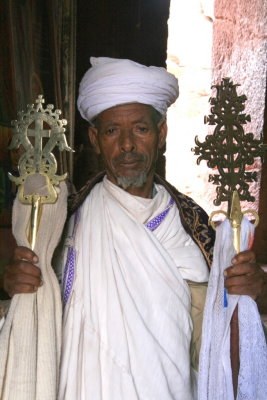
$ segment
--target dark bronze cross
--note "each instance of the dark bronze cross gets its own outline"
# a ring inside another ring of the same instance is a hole
[[[230,210],[233,193],[236,190],[240,200],[254,201],[255,199],[249,192],[249,183],[257,180],[257,176],[256,172],[246,171],[246,166],[253,164],[256,157],[260,157],[263,160],[266,145],[263,144],[261,139],[256,139],[252,133],[245,133],[242,126],[251,120],[249,115],[244,114],[246,95],[238,95],[236,89],[239,85],[234,83],[228,78],[223,78],[221,84],[212,86],[218,91],[216,97],[210,98],[211,108],[211,114],[205,118],[204,122],[215,126],[214,133],[206,136],[205,142],[200,142],[196,136],[195,141],[197,145],[193,150],[198,157],[197,161],[198,165],[202,160],[206,160],[209,168],[217,168],[219,174],[210,175],[208,180],[218,186],[216,189],[217,196],[213,203],[217,206],[221,204],[221,202],[228,201],[228,210]]]
[[[263,160],[264,153],[267,145],[263,145],[262,140],[255,139],[252,133],[244,133],[243,125],[250,121],[250,116],[244,113],[246,96],[237,94],[237,84],[233,84],[230,78],[223,78],[222,82],[218,85],[213,86],[217,91],[217,96],[210,99],[211,107],[211,114],[205,118],[205,123],[216,126],[212,135],[207,135],[205,142],[200,142],[196,136],[195,142],[197,146],[191,150],[198,156],[197,163],[199,164],[201,160],[206,160],[209,168],[217,168],[218,173],[209,176],[209,181],[217,185],[216,191],[217,196],[214,202],[216,206],[227,200],[228,204],[227,213],[221,210],[212,212],[210,219],[212,224],[212,218],[215,214],[220,213],[224,214],[229,220],[231,224],[233,232],[233,244],[236,252],[240,252],[240,242],[241,222],[245,213],[251,213],[255,216],[255,225],[258,220],[258,215],[252,210],[241,211],[240,201],[244,200],[251,201],[255,200],[253,196],[249,193],[249,182],[257,181],[257,177],[256,172],[246,171],[246,166],[253,165],[255,158],[259,157]],[[236,307],[231,320],[231,336],[230,340],[232,373],[234,396],[236,398],[239,370],[239,341],[238,308]]]

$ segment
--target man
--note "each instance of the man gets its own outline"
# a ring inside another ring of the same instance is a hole
[[[207,216],[193,201],[180,193],[168,183],[154,174],[158,151],[165,145],[167,130],[165,117],[168,106],[174,102],[179,94],[177,80],[163,68],[146,67],[128,60],[119,60],[104,58],[91,58],[92,67],[85,75],[80,86],[78,106],[82,116],[90,122],[89,137],[96,152],[102,155],[106,172],[98,176],[71,199],[70,206],[71,217],[67,235],[66,267],[64,271],[63,288],[64,312],[63,345],[59,399],[129,400],[133,399],[188,400],[195,398],[196,377],[190,361],[190,344],[192,335],[191,296],[187,282],[203,283],[207,281],[214,235],[207,224]],[[231,267],[227,269],[226,287],[229,293],[247,294],[257,299],[264,296],[266,276],[255,262],[253,253],[245,252],[236,256]],[[34,265],[39,259],[30,249],[16,248],[13,261],[6,271],[4,287],[11,296],[19,292],[32,293],[42,284],[39,269]]]

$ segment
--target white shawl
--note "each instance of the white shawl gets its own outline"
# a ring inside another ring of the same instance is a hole
[[[105,179],[103,183],[96,185],[82,206],[74,242],[76,257],[75,268],[71,273],[74,277],[74,283],[64,312],[63,329],[63,355],[62,359],[59,400],[137,400],[141,399],[166,400],[193,400],[190,361],[190,343],[192,328],[190,313],[190,292],[173,259],[155,235],[146,228],[143,223],[164,209],[171,198],[164,188],[157,186],[158,192],[155,198],[151,200],[137,198],[128,194]],[[187,234],[183,231],[182,247],[187,245],[189,254],[196,246],[190,242]],[[196,280],[205,280],[207,276],[207,268],[203,259],[203,268]],[[164,220],[165,228],[165,240],[162,234],[161,241],[168,243],[168,222]],[[191,262],[201,256],[194,254]],[[171,212],[179,213],[174,206]],[[71,285],[67,284],[69,291]]]

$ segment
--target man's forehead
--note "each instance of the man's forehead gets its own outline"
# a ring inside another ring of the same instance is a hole
[[[98,122],[106,122],[107,120],[111,120],[122,117],[126,118],[130,118],[143,120],[147,119],[151,120],[153,111],[153,107],[149,105],[135,102],[136,103],[129,103],[117,105],[107,109],[100,113],[97,118],[96,118]]]

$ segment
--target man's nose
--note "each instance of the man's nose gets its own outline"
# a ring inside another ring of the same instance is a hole
[[[123,152],[131,152],[135,150],[135,144],[134,135],[132,131],[130,130],[123,130],[125,131],[121,132],[120,141],[120,147]]]

